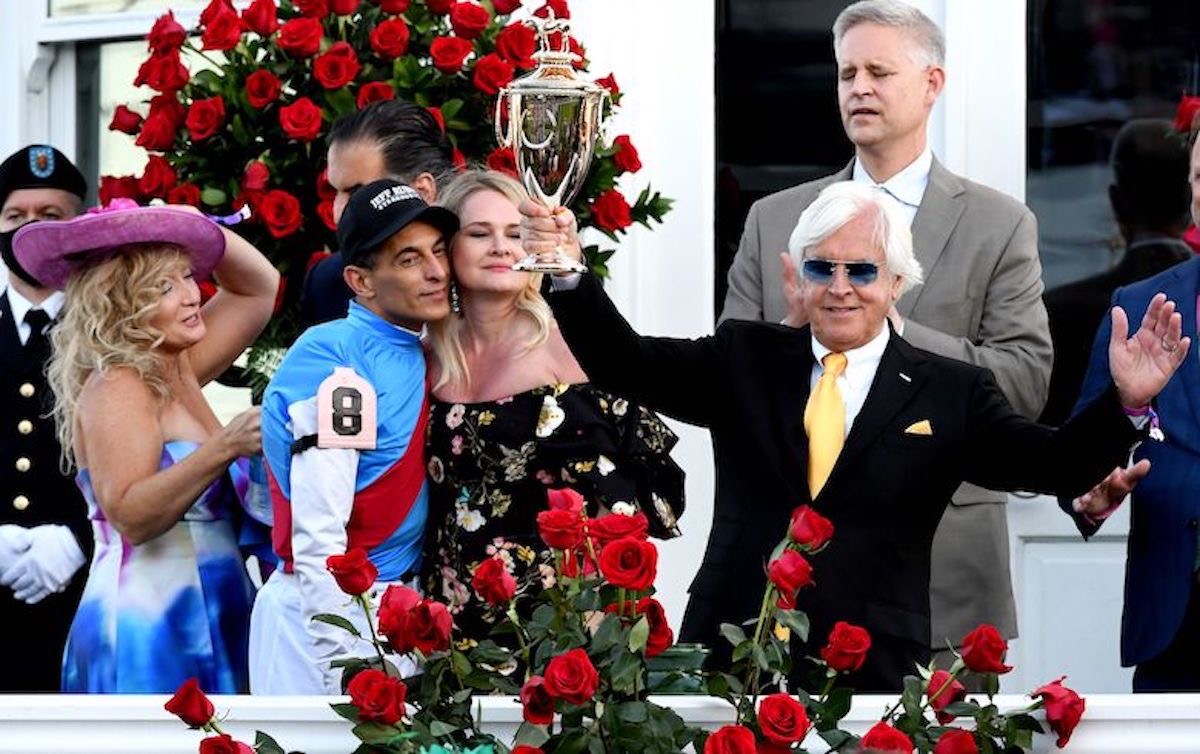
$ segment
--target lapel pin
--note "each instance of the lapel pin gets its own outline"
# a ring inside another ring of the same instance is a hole
[[[912,381],[911,377],[906,374],[902,372],[897,373],[899,374],[900,378],[907,382],[911,383]]]

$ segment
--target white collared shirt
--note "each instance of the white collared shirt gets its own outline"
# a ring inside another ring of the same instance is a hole
[[[890,329],[885,322],[879,334],[862,346],[845,352],[847,359],[846,369],[836,380],[845,407],[846,417],[845,433],[848,435],[857,416],[864,405],[890,337]],[[812,337],[812,349],[815,359],[810,380],[810,394],[823,372],[822,359],[831,351]]]
[[[8,285],[7,292],[11,311],[16,325],[19,338],[23,346],[27,342],[31,334],[31,326],[24,320],[29,309],[39,308],[46,312],[51,322],[56,320],[65,302],[65,294],[61,291],[56,291],[35,307],[32,303],[17,291],[13,286]]]
[[[931,150],[927,145],[925,149],[912,163],[883,183],[876,182],[867,172],[860,161],[856,157],[852,170],[852,181],[874,186],[885,192],[895,207],[901,211],[911,225],[918,210],[929,182],[933,158]]]

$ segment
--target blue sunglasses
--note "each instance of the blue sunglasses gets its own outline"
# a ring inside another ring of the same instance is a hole
[[[872,262],[838,262],[820,259],[804,259],[802,265],[802,274],[805,279],[818,284],[827,284],[832,281],[836,268],[842,267],[850,284],[856,286],[864,286],[869,285],[876,281],[879,271],[879,265]]]

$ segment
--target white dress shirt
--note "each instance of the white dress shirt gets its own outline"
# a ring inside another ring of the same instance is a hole
[[[844,352],[847,359],[847,367],[836,380],[845,408],[846,421],[845,434],[848,435],[857,416],[860,412],[869,392],[890,337],[890,328],[885,324],[877,335],[861,347]],[[810,380],[810,394],[823,372],[822,359],[831,351],[812,337],[812,349],[815,359]]]
[[[19,338],[23,346],[27,342],[31,334],[31,326],[24,320],[29,309],[39,308],[46,312],[50,322],[55,322],[65,302],[65,294],[61,291],[56,291],[35,307],[31,302],[18,292],[11,285],[6,288],[10,307],[16,325]]]
[[[867,172],[860,161],[856,157],[852,170],[852,181],[873,186],[882,190],[895,207],[901,211],[911,226],[922,200],[929,181],[933,158],[930,148],[926,146],[925,150],[915,160],[902,170],[883,183],[876,182]]]

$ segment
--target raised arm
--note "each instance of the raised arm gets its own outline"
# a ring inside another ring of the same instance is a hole
[[[159,414],[161,402],[134,370],[120,367],[107,376],[95,376],[85,385],[78,409],[79,440],[97,499],[106,519],[128,540],[136,546],[164,533],[176,523],[212,481],[221,475],[236,457],[258,453],[261,441],[258,408],[241,413],[185,458],[166,469],[160,470],[164,441]]]
[[[270,319],[279,287],[279,274],[270,261],[245,239],[227,228],[222,228],[226,241],[226,252],[213,274],[219,285],[218,291],[202,310],[207,332],[202,341],[188,350],[188,357],[200,383],[204,385],[222,373],[252,343]]]

